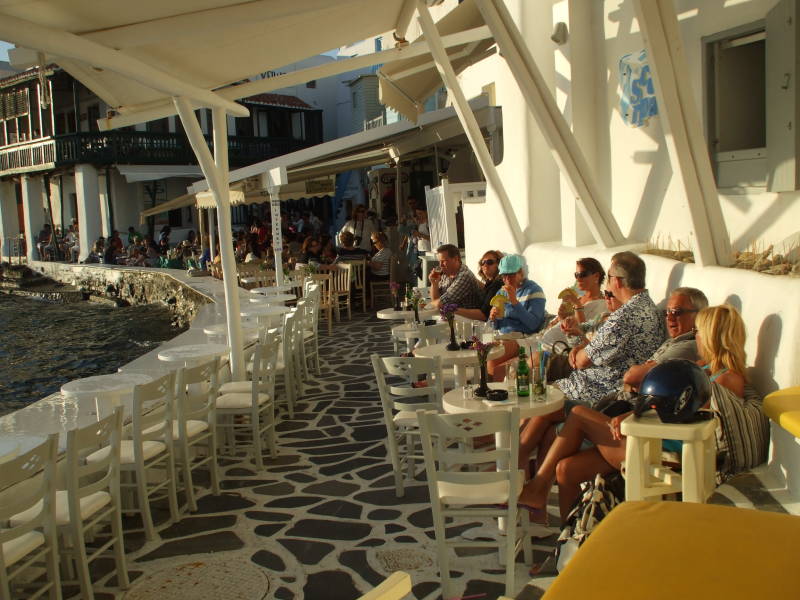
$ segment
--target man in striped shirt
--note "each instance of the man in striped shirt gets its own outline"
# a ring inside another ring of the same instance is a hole
[[[429,275],[431,297],[433,306],[438,307],[445,304],[454,303],[460,308],[480,308],[483,297],[482,286],[472,272],[462,263],[459,250],[455,245],[445,244],[436,249],[440,265],[438,269],[433,269]]]

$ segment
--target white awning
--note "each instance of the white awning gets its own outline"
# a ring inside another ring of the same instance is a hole
[[[452,107],[422,114],[417,124],[405,120],[361,132],[231,171],[229,180],[231,184],[255,177],[262,177],[262,189],[267,189],[267,174],[276,169],[284,169],[288,178],[279,191],[296,183],[328,176],[354,169],[389,163],[395,157],[401,161],[425,154],[432,154],[434,144],[446,145],[448,141],[463,135],[463,128]],[[481,95],[470,101],[480,125],[490,134],[502,126],[501,108],[489,106],[487,96]],[[188,187],[190,194],[208,190],[207,180],[200,180]]]
[[[379,79],[379,97],[381,103],[394,109],[412,121],[416,121],[426,100],[444,85],[430,54],[416,57],[387,63],[378,71]],[[436,23],[441,36],[455,34],[476,29],[484,25],[482,17],[472,0],[465,0]],[[490,38],[448,47],[447,53],[455,72],[459,73],[471,65],[494,53],[494,39]]]
[[[127,182],[131,183],[143,181],[150,181],[173,177],[189,178],[196,179],[202,177],[202,172],[199,166],[193,165],[127,165],[121,164],[114,166],[122,176],[124,176]]]

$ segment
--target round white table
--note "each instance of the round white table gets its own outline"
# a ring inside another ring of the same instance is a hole
[[[271,286],[254,288],[250,290],[249,289],[250,293],[255,294],[270,295],[285,292],[292,290],[294,286],[290,284],[283,284]]]
[[[206,326],[203,330],[208,337],[210,343],[216,343],[227,344],[228,331],[226,323],[217,323],[217,324]],[[245,341],[250,341],[258,338],[259,334],[259,327],[257,322],[242,321],[241,327]]]
[[[260,325],[274,326],[273,321],[275,318],[291,312],[290,308],[280,305],[260,305],[252,304],[242,308],[240,312],[241,316],[246,317],[253,317],[257,319]]]
[[[527,397],[511,396],[511,401],[492,403],[484,402],[485,398],[475,397],[464,398],[464,387],[462,386],[449,391],[443,395],[442,402],[444,412],[451,414],[487,411],[503,409],[514,405],[520,409],[520,418],[527,418],[549,414],[563,407],[565,394],[558,388],[554,386],[547,386],[547,393],[544,401],[536,401],[532,395]],[[490,382],[488,386],[492,389],[507,389],[507,382]]]
[[[167,348],[159,351],[158,356],[159,360],[170,363],[180,363],[184,366],[189,366],[195,363],[218,356],[229,354],[230,350],[229,346],[223,344],[213,343],[207,343],[205,344],[192,344]]]
[[[10,439],[0,439],[0,464],[5,463],[17,457],[19,453],[20,447],[19,443],[17,441]]]
[[[383,320],[403,320],[406,322],[413,322],[414,318],[414,310],[403,310],[397,311],[390,307],[381,310],[376,313],[377,318]],[[432,307],[430,308],[426,307],[418,310],[420,320],[423,321],[432,317],[438,313],[438,309]]]
[[[441,357],[442,367],[448,367],[452,366],[454,370],[455,387],[459,388],[464,386],[466,381],[466,366],[479,365],[477,351],[473,349],[467,349],[451,351],[447,349],[448,343],[440,343],[428,346],[422,346],[414,350],[414,355],[418,357],[428,358]],[[494,347],[490,350],[488,358],[493,359],[502,355],[504,351],[503,347],[498,345]]]
[[[272,305],[279,305],[285,302],[296,299],[296,294],[281,293],[280,294],[262,295],[255,295],[249,299],[250,303]]]
[[[74,399],[78,401],[94,399],[97,419],[101,420],[110,411],[100,410],[108,404],[112,407],[120,405],[123,397],[131,394],[135,386],[153,382],[154,376],[143,373],[117,372],[103,375],[92,376],[71,381],[61,386],[61,394],[68,399]]]

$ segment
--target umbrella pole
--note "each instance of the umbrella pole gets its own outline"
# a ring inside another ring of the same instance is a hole
[[[233,249],[229,191],[228,186],[228,168],[227,123],[225,110],[217,107],[212,108],[213,135],[215,155],[213,159],[189,101],[185,98],[175,98],[175,104],[188,138],[213,194],[218,214],[220,242],[220,249],[226,305],[228,339],[230,348],[231,372],[233,380],[244,380],[245,370],[236,264]]]

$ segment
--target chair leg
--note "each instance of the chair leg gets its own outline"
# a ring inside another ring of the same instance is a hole
[[[275,422],[275,415],[274,404],[271,403],[267,413],[268,423],[269,427],[268,430],[268,442],[271,459],[277,457],[278,453],[276,441]]]
[[[72,540],[74,561],[82,598],[86,600],[94,600],[94,595],[91,579],[88,567],[88,562],[84,538],[83,524],[80,522],[70,524],[70,536]]]
[[[46,541],[49,548],[46,561],[46,565],[50,587],[48,592],[50,600],[61,600],[62,595],[61,588],[61,581],[59,567],[59,551],[57,534],[54,530],[55,524],[51,530],[45,531]],[[5,590],[5,586],[0,585],[0,590]],[[10,595],[0,594],[3,597],[10,597]]]
[[[505,566],[506,570],[505,583],[505,596],[512,596],[514,593],[515,569],[516,530],[517,516],[517,508],[515,502],[509,502],[507,525],[507,529],[505,539]]]
[[[167,477],[170,479],[167,483],[167,490],[170,515],[172,523],[179,522],[180,518],[177,501],[176,480],[176,474],[173,454],[168,454],[166,462]]]
[[[138,500],[141,516],[144,531],[147,541],[153,541],[156,537],[149,501],[147,490],[147,482],[145,468],[136,470],[136,485]]]
[[[254,458],[255,465],[258,471],[262,471],[264,469],[263,458],[263,447],[260,429],[260,418],[258,410],[256,410],[251,413],[251,425],[253,442]]]
[[[439,503],[438,499],[431,499],[434,504],[433,509],[433,515],[434,527],[437,550],[437,555],[438,563],[442,585],[442,598],[448,598],[452,597],[449,569],[449,556],[446,544],[446,535],[444,523],[444,517],[441,513],[441,507],[435,505]]]
[[[211,426],[211,433],[208,442],[207,450],[210,458],[209,469],[213,495],[218,496],[220,493],[220,482],[218,460],[218,443],[216,426],[212,423]]]
[[[181,457],[181,470],[186,497],[187,508],[189,512],[195,512],[197,507],[193,484],[191,469],[191,457],[189,449],[185,444],[181,449],[180,453]]]
[[[130,584],[125,555],[123,532],[121,522],[121,515],[119,501],[115,501],[115,508],[111,515],[111,526],[112,534],[115,539],[114,546],[114,552],[118,587],[124,590],[128,588]]]

